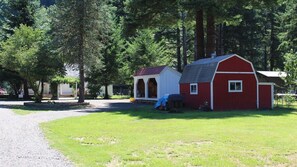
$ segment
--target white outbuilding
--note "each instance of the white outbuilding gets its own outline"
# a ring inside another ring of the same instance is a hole
[[[179,72],[167,66],[160,66],[156,67],[140,68],[134,75],[134,98],[137,100],[157,100],[166,94],[179,94],[179,82],[181,75]]]

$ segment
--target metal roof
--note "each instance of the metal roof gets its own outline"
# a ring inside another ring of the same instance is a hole
[[[236,54],[230,54],[228,55],[218,56],[214,58],[209,58],[201,59],[190,64],[185,67],[183,71],[182,76],[180,80],[180,83],[194,83],[211,82],[212,79],[216,71],[217,66],[219,62],[229,58],[235,55]]]
[[[234,54],[227,54],[229,55],[216,56],[218,57],[211,58],[207,58],[201,59],[196,61],[189,65],[205,64],[216,63],[226,59],[230,57],[236,55]]]
[[[166,66],[157,66],[159,67],[154,67],[142,68],[135,72],[134,75],[135,76],[151,75],[154,75],[159,74],[163,71]]]
[[[257,71],[257,73],[261,74],[267,77],[286,77],[287,75],[287,73],[286,72],[276,71]]]

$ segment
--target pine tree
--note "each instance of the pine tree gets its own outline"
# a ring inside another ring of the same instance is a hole
[[[109,5],[104,5],[105,15],[106,15],[105,20],[101,23],[106,27],[101,39],[103,45],[99,57],[102,61],[93,65],[87,72],[88,89],[92,92],[93,96],[96,96],[101,86],[105,86],[104,99],[109,99],[108,85],[113,84],[118,77],[119,76],[118,72],[119,66],[118,57],[120,57],[124,49],[124,41],[122,38],[122,29],[116,24],[116,20],[112,14],[112,10]]]
[[[21,24],[29,26],[32,26],[34,23],[34,13],[37,5],[36,1],[24,0],[15,0],[13,1],[1,1],[0,6],[0,16],[3,26],[1,26],[2,31],[4,31],[5,35],[6,38],[14,33],[14,29],[19,27]]]
[[[65,58],[69,64],[76,65],[78,66],[80,82],[79,87],[79,97],[78,102],[84,102],[85,96],[85,72],[86,66],[90,66],[91,62],[96,62],[96,55],[99,55],[102,43],[99,39],[102,33],[101,21],[105,18],[102,14],[101,7],[103,2],[96,0],[57,0],[57,8],[54,21],[53,22],[53,32],[55,37],[55,41],[58,46],[58,50]]]

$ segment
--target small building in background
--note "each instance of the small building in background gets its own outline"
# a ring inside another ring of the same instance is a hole
[[[286,72],[276,71],[257,71],[257,75],[259,82],[267,82],[274,83],[275,85],[275,93],[283,93],[287,92],[287,90],[285,86],[285,82],[284,78],[288,75],[287,74]]]
[[[179,72],[167,66],[157,66],[159,67],[154,67],[142,68],[135,72],[134,77],[134,98],[137,100],[151,100],[155,101],[157,100],[166,94],[178,94],[179,92],[179,82],[181,75]]]

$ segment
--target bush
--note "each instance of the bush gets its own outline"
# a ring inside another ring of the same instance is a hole
[[[101,86],[102,85],[98,84],[89,83],[87,87],[88,89],[88,91],[90,98],[95,99],[100,95],[101,91],[100,92]]]
[[[285,102],[287,106],[291,106],[292,104],[293,103],[294,103],[296,99],[295,98],[294,96],[287,94],[289,95],[286,95],[283,97]]]
[[[200,105],[199,109],[203,111],[211,111],[211,109],[209,105],[208,101],[205,101],[203,105]]]

